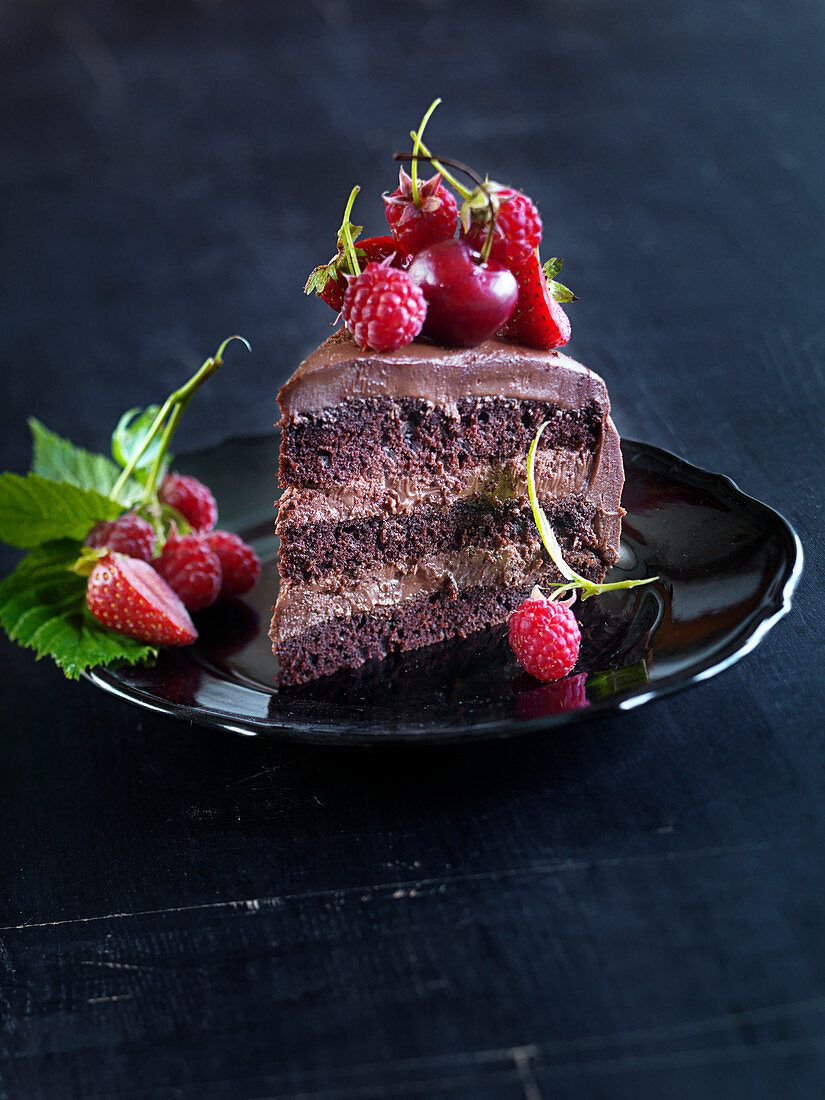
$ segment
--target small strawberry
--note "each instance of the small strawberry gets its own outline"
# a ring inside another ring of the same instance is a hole
[[[527,672],[542,681],[553,681],[567,675],[573,668],[577,660],[581,641],[581,631],[570,607],[566,602],[547,599],[536,586],[529,597],[509,616],[509,632],[510,642],[517,658]]]
[[[528,196],[512,188],[491,182],[476,188],[461,206],[462,235],[474,249],[514,271],[525,262],[540,244],[542,231],[542,222],[536,206]],[[484,248],[493,225],[492,240],[488,255]]]
[[[422,249],[437,242],[454,236],[458,221],[457,205],[454,196],[442,185],[440,172],[425,181],[417,182],[401,167],[399,171],[399,187],[392,193],[383,195],[387,220],[394,238],[400,248],[413,255]]]
[[[112,551],[95,564],[88,579],[86,593],[86,604],[93,617],[103,625],[121,634],[155,645],[185,645],[197,639],[197,632],[183,603],[149,563]]]
[[[547,350],[563,346],[569,341],[571,333],[570,321],[559,302],[576,300],[568,289],[553,281],[551,273],[556,274],[561,266],[561,260],[550,260],[543,270],[538,254],[534,250],[525,262],[512,270],[520,289],[515,309],[501,332],[503,336],[530,347]]]
[[[327,303],[336,313],[340,313],[347,285],[347,277],[355,274],[345,251],[340,251],[328,263],[315,269],[311,274],[305,288],[307,295],[313,291]],[[386,235],[358,241],[355,245],[355,254],[360,264],[373,261],[381,261],[390,258],[390,264],[395,267],[404,268],[409,265],[412,257],[399,247],[393,236]]]
[[[384,263],[371,263],[358,275],[350,279],[341,312],[344,321],[359,347],[383,351],[394,350],[411,342],[421,331],[427,311],[427,304],[423,293],[406,272],[390,268]]]

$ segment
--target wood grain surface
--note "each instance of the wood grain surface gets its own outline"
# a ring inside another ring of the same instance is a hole
[[[564,281],[576,291],[571,352],[607,377],[620,430],[724,474],[786,515],[799,531],[808,560],[793,612],[738,666],[693,690],[609,721],[499,744],[407,750],[305,749],[211,732],[140,713],[2,642],[0,775],[0,1099],[211,1097],[230,1100],[415,1097],[534,1100],[729,1097],[812,1100],[825,1093],[825,810],[823,528],[825,10],[817,0],[565,0],[506,3],[191,2],[7,4],[0,8],[0,380],[0,468],[26,469],[28,414],[91,447],[104,448],[120,410],[160,398],[231,331],[250,338],[255,357],[230,362],[192,406],[180,448],[270,428],[278,384],[328,331],[329,313],[300,293],[307,271],[328,257],[351,184],[362,184],[356,219],[380,233],[380,191],[393,188],[391,155],[437,93],[445,99],[427,131],[432,146],[531,193],[544,213],[546,253],[565,256]]]

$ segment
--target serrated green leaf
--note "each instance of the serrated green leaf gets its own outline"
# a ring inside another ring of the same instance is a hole
[[[6,472],[0,475],[0,540],[19,548],[28,549],[56,539],[68,538],[81,541],[98,520],[112,520],[122,513],[123,505],[93,489],[84,489],[66,481],[58,482],[36,474],[24,476]]]
[[[155,660],[157,648],[113,632],[100,625],[89,613],[85,604],[86,580],[68,569],[78,556],[78,544],[70,539],[47,543],[30,552],[18,565],[14,572],[0,584],[0,623],[12,640],[35,651],[38,658],[51,656],[69,679],[75,679],[87,668],[119,661],[131,663]]]
[[[33,449],[31,473],[58,482],[66,482],[83,489],[92,489],[107,497],[111,496],[111,492],[120,474],[118,467],[105,455],[91,452],[54,433],[34,417],[28,421],[32,436]],[[130,480],[118,494],[118,499],[126,508],[139,499],[141,492],[139,484]]]
[[[554,280],[556,275],[559,273],[563,265],[563,259],[554,257],[544,263],[543,268],[545,276],[548,281]]]
[[[112,435],[111,447],[114,460],[125,468],[142,448],[160,410],[160,406],[152,405],[144,409],[136,407],[127,411],[120,419]],[[137,479],[146,480],[141,475],[148,471],[157,456],[161,445],[162,431],[159,431],[148,445],[134,465],[134,471]],[[171,462],[172,456],[167,455],[166,460]]]

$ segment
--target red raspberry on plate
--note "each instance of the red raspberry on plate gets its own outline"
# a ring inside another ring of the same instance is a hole
[[[216,501],[209,488],[193,477],[179,474],[173,472],[163,479],[158,495],[160,501],[173,507],[179,512],[195,531],[209,531],[215,526],[218,513]]]
[[[578,657],[581,640],[581,631],[571,609],[567,604],[546,599],[537,587],[530,595],[509,617],[509,632],[510,642],[516,656],[526,671],[538,679],[547,682],[557,680],[566,675],[572,670]]]
[[[103,625],[117,632],[154,645],[181,645],[190,643],[197,638],[197,632],[182,602],[148,562],[115,552],[108,554],[95,564],[87,582],[86,603],[93,617]]]
[[[205,541],[219,559],[222,571],[222,585],[219,596],[223,599],[229,599],[246,593],[257,583],[261,573],[261,563],[255,551],[236,534],[221,530],[214,530],[205,536]]]
[[[426,181],[418,181],[418,202],[413,198],[412,179],[402,167],[399,172],[399,187],[392,193],[383,195],[386,217],[394,238],[400,247],[412,256],[423,248],[454,235],[458,220],[457,208],[455,198],[441,183],[441,175],[437,173]]]
[[[351,278],[344,297],[341,313],[346,326],[360,347],[383,351],[393,350],[411,342],[420,333],[426,315],[427,305],[423,293],[405,271],[386,266],[382,263],[369,263],[360,275]]]
[[[540,244],[542,231],[542,222],[536,206],[528,196],[517,190],[496,184],[488,184],[487,188],[496,213],[494,234],[490,258],[512,269],[525,262]],[[487,238],[492,215],[490,204],[485,197],[482,189],[478,187],[462,209],[463,236],[476,250],[481,251]]]
[[[180,599],[189,611],[195,611],[209,606],[217,599],[221,589],[222,573],[220,560],[204,539],[196,534],[178,536],[173,535],[168,538],[159,557],[154,561],[154,567]]]
[[[149,522],[134,512],[128,512],[114,520],[98,522],[91,530],[84,541],[85,546],[95,548],[104,548],[145,561],[150,561],[154,552],[156,537],[154,530]]]

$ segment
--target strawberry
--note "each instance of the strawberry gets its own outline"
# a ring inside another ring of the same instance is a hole
[[[545,350],[561,347],[569,341],[571,333],[571,325],[561,305],[553,293],[560,295],[564,301],[574,300],[574,295],[549,278],[542,267],[537,251],[532,251],[525,262],[512,269],[520,289],[515,309],[501,333],[505,337],[530,347]],[[548,268],[555,273],[560,266],[560,261],[550,261]]]
[[[309,294],[312,290],[338,314],[341,310],[349,276],[354,275],[345,251],[340,251],[327,264],[315,269],[310,276],[304,291]],[[396,242],[392,236],[388,235],[368,238],[355,244],[355,254],[362,268],[369,262],[379,262],[389,257],[391,266],[402,268],[408,266],[411,258]]]
[[[155,645],[185,645],[197,639],[197,632],[183,603],[149,563],[113,551],[99,560],[94,566],[87,582],[86,597],[87,607],[96,620],[113,631]]]

